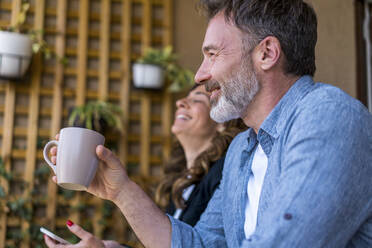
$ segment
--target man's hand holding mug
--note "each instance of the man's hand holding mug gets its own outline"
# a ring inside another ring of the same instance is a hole
[[[127,174],[124,167],[116,156],[108,149],[103,146],[105,138],[102,135],[94,131],[85,128],[69,127],[61,130],[60,134],[56,134],[56,139],[47,143],[44,149],[44,157],[49,166],[52,168],[56,176],[52,179],[61,187],[72,190],[85,190],[94,195],[100,198],[115,201],[124,184],[129,181]],[[49,151],[51,155],[50,160],[48,155]],[[99,166],[99,159],[102,162]]]

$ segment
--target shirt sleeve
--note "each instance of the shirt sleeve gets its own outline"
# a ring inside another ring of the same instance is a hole
[[[222,201],[222,191],[220,185],[216,190],[207,207],[205,211],[202,215],[199,221],[194,228],[189,225],[185,223],[175,219],[168,215],[172,226],[172,247],[217,247],[227,247],[224,235],[222,218],[220,205]]]
[[[327,103],[326,107],[321,105],[314,109],[306,109],[294,115],[283,134],[282,140],[284,149],[281,155],[280,169],[280,177],[274,191],[268,208],[262,216],[260,229],[264,231],[253,235],[250,240],[244,240],[242,247],[247,248],[259,247],[264,248],[274,247],[278,248],[293,247],[311,248],[322,247],[342,247],[351,246],[352,242],[359,242],[357,247],[372,247],[372,236],[370,228],[358,236],[358,240],[351,239],[371,214],[372,204],[372,189],[371,185],[372,171],[372,127],[370,115],[363,111],[341,103]]]

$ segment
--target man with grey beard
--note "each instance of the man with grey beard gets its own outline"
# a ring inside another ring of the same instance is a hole
[[[196,75],[195,81],[206,86],[211,93],[210,100],[212,104],[211,117],[221,122],[234,118],[241,117],[250,129],[237,136],[231,144],[227,152],[220,186],[215,192],[199,222],[193,227],[164,214],[127,175],[123,165],[109,150],[101,146],[97,147],[97,155],[103,163],[88,191],[101,198],[111,200],[118,206],[137,235],[146,247],[220,247],[269,248],[372,247],[372,117],[363,105],[335,87],[313,81],[312,77],[315,72],[315,48],[317,37],[317,20],[313,9],[302,0],[200,0],[209,17],[209,23],[202,48],[204,59]]]
[[[204,59],[195,77],[197,83],[204,84],[211,95],[211,117],[220,123],[240,116],[250,129],[236,137],[230,146],[226,158],[220,189],[216,192],[207,209],[196,227],[192,229],[172,219],[172,246],[179,247],[264,247],[372,247],[372,118],[364,106],[337,88],[313,81],[312,77],[315,72],[315,48],[317,37],[317,20],[313,9],[301,0],[201,0],[209,16],[209,23],[203,44]]]
[[[234,73],[228,73],[228,77],[225,77],[221,80],[226,83],[221,84],[214,80],[209,80],[206,84],[206,89],[211,92],[215,89],[222,88],[221,90],[224,94],[221,95],[220,99],[215,98],[211,98],[210,100],[213,107],[210,114],[213,119],[218,122],[224,122],[229,120],[238,118],[242,115],[242,111],[252,100],[257,93],[259,89],[259,84],[255,73],[252,67],[251,57],[241,58],[242,62],[238,71]]]

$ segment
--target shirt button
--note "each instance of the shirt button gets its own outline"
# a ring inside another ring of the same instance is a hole
[[[291,220],[293,216],[291,215],[293,214],[287,213],[284,214],[284,219],[287,220]]]

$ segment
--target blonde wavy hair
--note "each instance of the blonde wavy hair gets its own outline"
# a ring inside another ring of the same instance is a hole
[[[193,166],[189,169],[187,169],[187,164],[184,151],[179,141],[175,141],[171,153],[169,161],[164,165],[164,176],[157,188],[155,195],[155,200],[158,205],[164,209],[169,205],[170,198],[171,198],[176,207],[184,209],[186,207],[185,202],[182,196],[183,190],[189,186],[197,183],[202,180],[203,176],[207,174],[211,164],[221,158],[225,153],[233,138],[239,133],[247,129],[247,128],[241,119],[236,119],[224,123],[224,130],[216,133],[212,140],[211,145],[196,158]]]

